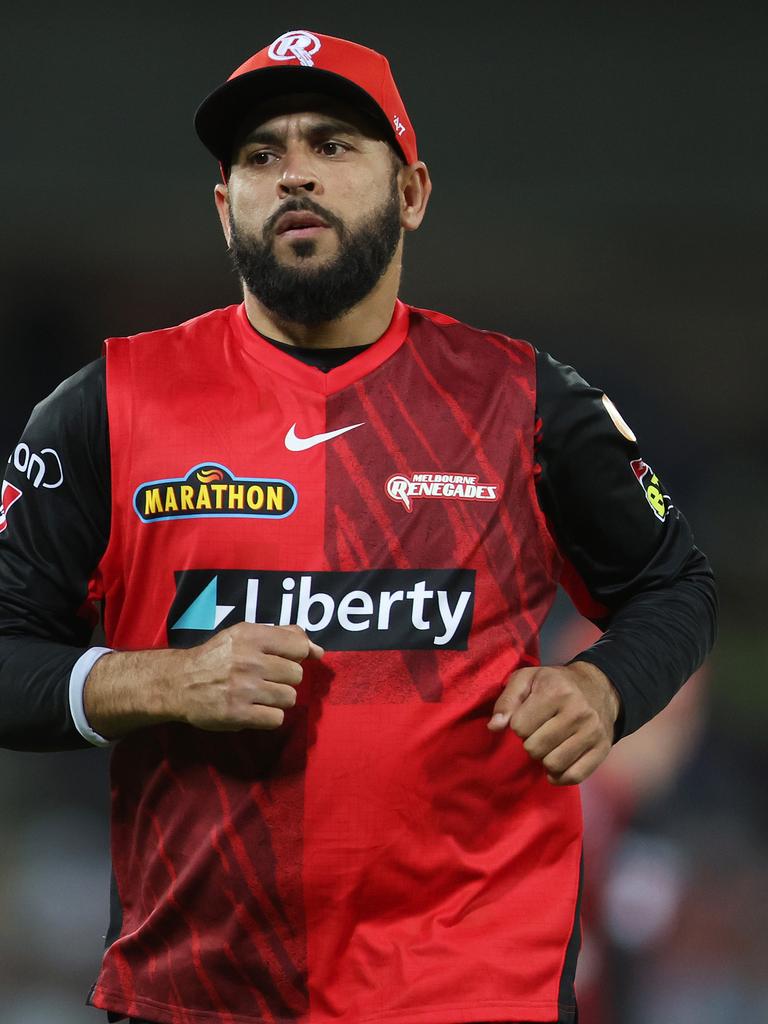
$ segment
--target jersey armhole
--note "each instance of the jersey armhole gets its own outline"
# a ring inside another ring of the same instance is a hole
[[[106,361],[106,415],[109,428],[110,464],[111,482],[118,478],[129,479],[132,447],[133,413],[133,391],[131,383],[130,339],[125,337],[108,338],[104,343],[103,350]],[[105,580],[117,578],[110,570],[114,564],[120,564],[123,555],[119,511],[116,505],[118,498],[115,487],[110,485],[110,534],[104,553],[92,577],[89,593],[96,600],[107,600]]]

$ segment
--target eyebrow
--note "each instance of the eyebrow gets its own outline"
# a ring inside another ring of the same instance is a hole
[[[327,134],[340,134],[361,136],[363,133],[357,128],[349,123],[331,118],[322,118],[310,123],[302,134],[306,136],[313,136]],[[241,146],[253,144],[281,145],[285,138],[286,134],[262,128],[257,128],[250,131],[241,142]]]

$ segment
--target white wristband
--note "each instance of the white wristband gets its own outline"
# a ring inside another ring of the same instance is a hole
[[[94,665],[104,654],[111,653],[111,649],[107,648],[96,647],[88,650],[80,657],[73,667],[70,677],[69,692],[69,703],[71,715],[77,729],[81,736],[94,746],[102,747],[109,746],[111,742],[94,731],[90,726],[85,713],[83,698],[85,685],[89,674]]]

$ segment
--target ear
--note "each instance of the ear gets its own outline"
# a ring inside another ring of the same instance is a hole
[[[214,195],[215,203],[225,238],[228,246],[229,246],[231,239],[230,219],[229,212],[229,194],[228,187],[223,184],[217,184],[214,189]]]
[[[426,164],[420,160],[410,165],[403,167],[398,174],[398,179],[402,198],[401,219],[402,228],[409,231],[416,230],[420,225],[425,215],[428,202],[432,188],[431,180]]]

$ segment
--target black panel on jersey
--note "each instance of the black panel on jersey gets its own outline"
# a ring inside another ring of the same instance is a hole
[[[558,1024],[577,1024],[578,1017],[576,1007],[575,982],[577,962],[581,946],[581,927],[582,905],[584,882],[584,857],[582,852],[579,868],[579,885],[572,930],[566,950],[560,978],[558,993],[558,1005],[560,1012]]]

